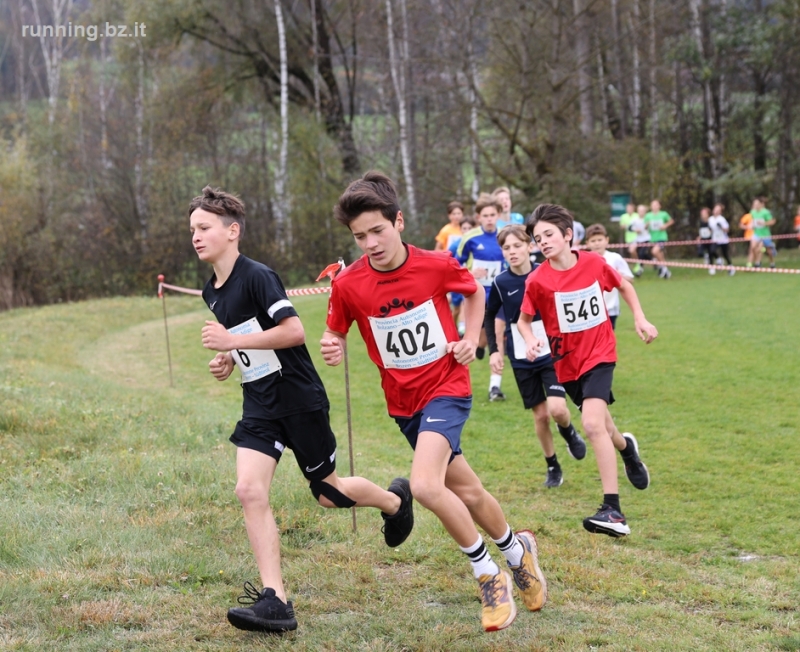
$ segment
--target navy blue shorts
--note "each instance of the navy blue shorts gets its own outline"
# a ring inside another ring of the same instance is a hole
[[[464,398],[450,397],[438,397],[433,399],[420,411],[409,418],[399,417],[393,417],[413,449],[415,449],[419,432],[435,432],[442,435],[449,442],[452,451],[451,462],[455,455],[463,454],[460,448],[460,440],[462,431],[471,411],[472,396]]]

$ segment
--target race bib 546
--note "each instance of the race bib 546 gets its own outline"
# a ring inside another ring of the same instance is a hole
[[[607,320],[607,316],[600,284],[596,280],[590,287],[571,292],[555,292],[555,301],[560,331],[564,333],[574,333],[594,328]]]

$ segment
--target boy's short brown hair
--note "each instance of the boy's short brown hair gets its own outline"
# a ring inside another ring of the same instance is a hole
[[[219,188],[213,188],[209,184],[202,189],[202,194],[192,199],[188,212],[190,217],[195,210],[200,209],[218,215],[226,227],[235,222],[239,224],[239,238],[243,236],[245,228],[245,204],[240,198]]]
[[[494,206],[499,213],[502,213],[502,208],[495,196],[487,193],[481,193],[478,198],[475,205],[475,214],[480,215],[481,211],[487,207]]]
[[[506,226],[500,230],[497,236],[498,244],[502,247],[508,237],[513,235],[521,241],[527,243],[531,243],[531,236],[528,234],[523,226],[518,224],[514,224]]]
[[[570,212],[565,208],[559,205],[551,204],[540,204],[533,211],[527,221],[526,226],[526,231],[533,239],[533,229],[538,222],[547,222],[556,226],[565,237],[567,228],[573,231],[574,236],[574,220]],[[572,245],[573,239],[571,237],[568,244]]]
[[[450,201],[447,206],[447,214],[450,215],[454,210],[459,209],[464,213],[464,205],[459,201]]]
[[[364,213],[372,211],[380,211],[383,216],[394,225],[400,209],[398,204],[396,187],[389,177],[377,171],[369,171],[360,178],[350,183],[334,207],[334,217],[341,223],[349,227],[350,223]]]
[[[603,236],[607,238],[608,236],[607,232],[605,228],[602,224],[596,223],[587,227],[585,237],[587,241],[592,237],[598,235]]]

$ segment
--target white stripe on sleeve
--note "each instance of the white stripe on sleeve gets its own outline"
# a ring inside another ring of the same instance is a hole
[[[272,305],[267,311],[270,318],[274,318],[275,313],[284,308],[288,307],[292,307],[292,303],[289,300],[285,299],[277,302]]]

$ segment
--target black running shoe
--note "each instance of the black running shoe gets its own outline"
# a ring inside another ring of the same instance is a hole
[[[238,598],[238,602],[249,607],[239,607],[229,609],[227,615],[229,622],[236,628],[249,631],[280,633],[297,629],[298,625],[291,600],[285,603],[277,597],[274,588],[264,588],[260,593],[251,582],[247,581],[244,585],[245,594]]]
[[[560,486],[563,482],[563,475],[562,471],[560,467],[548,467],[547,472],[546,479],[543,485],[548,488],[555,488]]]
[[[582,460],[586,455],[587,448],[584,440],[571,423],[570,428],[570,432],[566,435],[562,434],[567,444],[568,453],[576,460]]]
[[[493,385],[489,392],[489,402],[501,401],[505,401],[506,397],[499,387]]]
[[[616,538],[630,534],[630,529],[623,514],[604,503],[595,515],[584,519],[583,524],[584,528],[591,533],[598,533],[607,535]]]
[[[635,437],[630,433],[622,433],[623,438],[627,441],[626,454],[623,458],[627,478],[635,488],[642,490],[646,489],[650,483],[650,478],[648,468],[640,459],[638,449],[638,443]],[[627,452],[629,448],[633,450],[633,455],[627,457]]]
[[[395,514],[390,516],[381,512],[384,523],[382,530],[384,534],[386,545],[390,547],[397,547],[405,541],[412,531],[414,522],[413,513],[413,498],[411,493],[409,481],[404,478],[395,478],[388,487],[389,491],[399,496],[401,500],[400,508]]]

